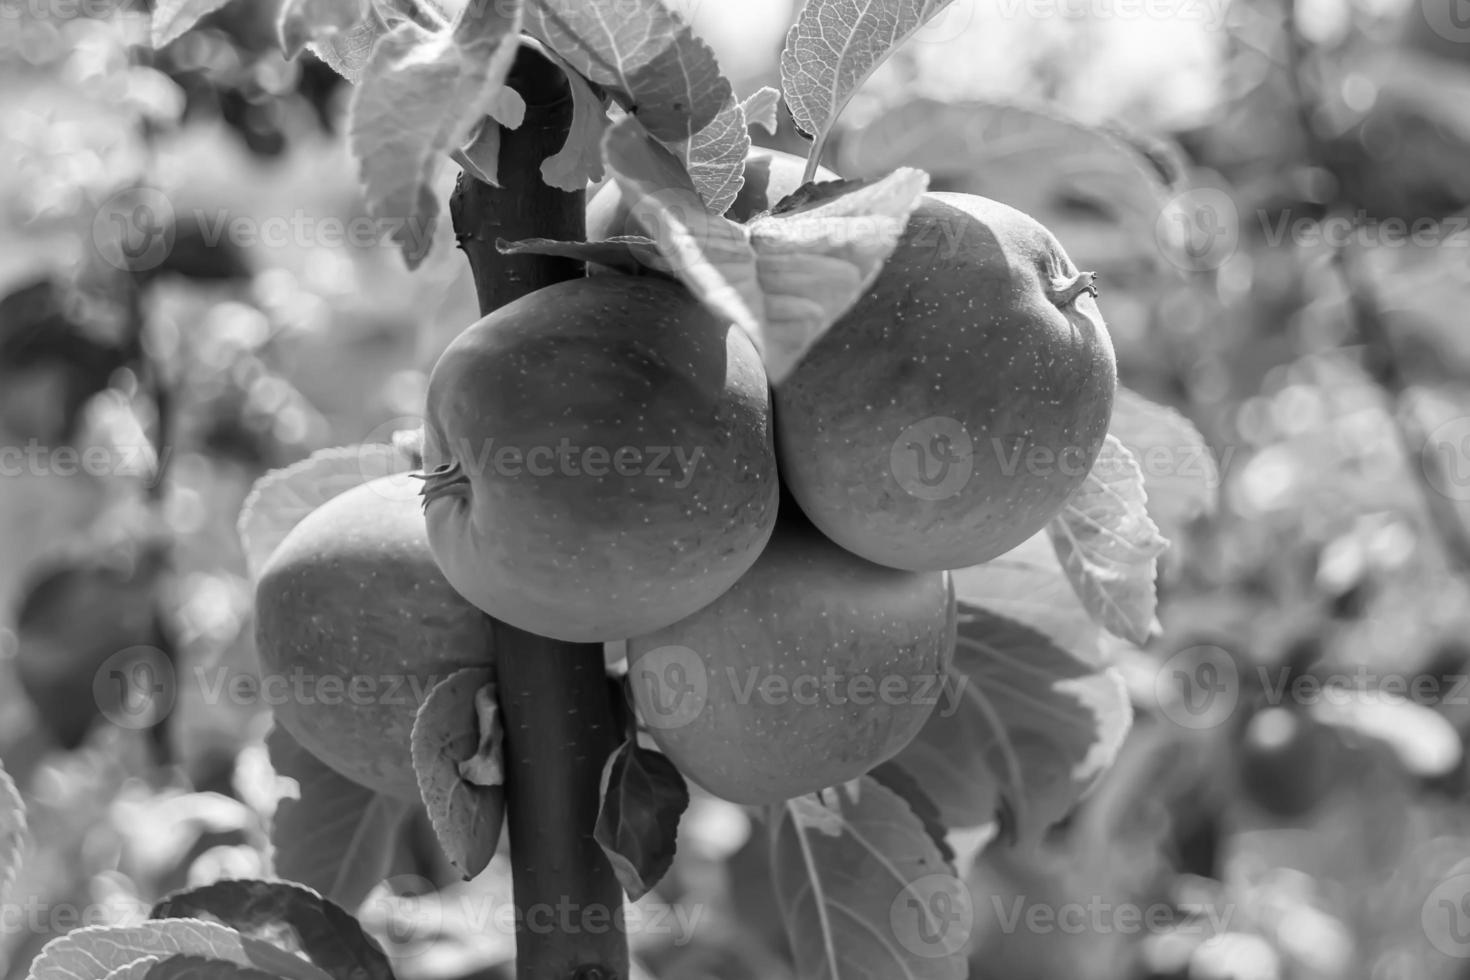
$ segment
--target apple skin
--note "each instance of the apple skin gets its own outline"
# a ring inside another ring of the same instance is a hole
[[[744,223],[757,214],[767,211],[802,186],[805,159],[783,151],[765,148],[753,148],[746,158],[745,182],[724,217]],[[610,179],[589,200],[586,211],[586,240],[597,241],[619,236],[646,233],[633,217],[619,185]],[[819,167],[814,180],[825,181],[840,179],[832,171]]]
[[[901,569],[954,569],[979,564],[1012,549],[1044,527],[1086,477],[1107,433],[1116,383],[1114,352],[1086,273],[1079,273],[1050,231],[1016,209],[973,195],[934,193],[923,196],[897,247],[870,290],[816,344],[775,392],[778,456],[789,491],[812,522],[840,545],[874,562]]]
[[[436,683],[461,668],[491,666],[490,621],[457,593],[440,572],[430,551],[415,479],[407,473],[372,480],[328,500],[294,527],[269,559],[256,588],[256,644],[264,696],[273,707],[276,720],[311,753],[356,783],[403,800],[421,799],[411,757],[410,735],[418,708]]]
[[[680,285],[651,277],[609,275],[558,283],[515,301],[472,325],[449,346],[430,375],[425,444],[425,503],[431,548],[449,580],[469,601],[502,621],[543,636],[574,642],[615,641],[664,627],[715,600],[753,564],[774,527],[778,496],[768,382],[757,350],[743,331],[711,314]]]
[[[952,659],[956,637],[956,611],[952,580],[947,572],[905,572],[872,564],[834,545],[798,515],[783,518],[756,565],[717,601],[674,625],[629,641],[629,680],[635,702],[655,742],[685,775],[718,797],[748,805],[772,804],[856,778],[897,754],[914,738],[942,699],[942,683]]]

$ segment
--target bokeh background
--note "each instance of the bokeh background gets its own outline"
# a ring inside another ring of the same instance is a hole
[[[1461,748],[1470,723],[1470,20],[1455,0],[958,0],[878,72],[851,107],[827,161],[850,176],[908,163],[932,170],[935,186],[983,193],[1027,209],[1053,228],[1080,267],[1096,269],[1125,384],[1184,413],[1205,434],[1219,462],[1220,508],[1178,538],[1160,573],[1162,639],[1109,651],[1133,690],[1139,718],[1114,771],[1039,852],[958,841],[981,913],[973,936],[975,978],[1167,978],[1263,980],[1470,978],[1470,780]],[[27,798],[34,841],[0,923],[0,974],[20,979],[45,939],[78,925],[139,919],[161,893],[189,884],[269,872],[265,830],[280,790],[262,748],[269,709],[221,686],[252,671],[250,591],[233,524],[254,478],[324,447],[380,440],[420,412],[432,359],[477,314],[466,267],[445,227],[425,267],[410,275],[386,240],[348,240],[365,213],[342,133],[349,86],[309,54],[287,62],[275,48],[273,0],[239,0],[159,52],[148,48],[146,3],[0,0],[0,756]],[[741,809],[699,797],[685,820],[678,864],[653,897],[684,914],[633,938],[651,976],[779,979],[790,971],[769,885],[764,839]],[[364,912],[406,980],[509,976],[511,936],[492,923],[509,890],[500,859],[469,885],[423,878],[371,898]],[[681,0],[742,95],[773,83],[791,0]],[[965,140],[964,120],[996,117],[995,102],[1039,103],[1107,131],[1174,186],[1162,200],[1141,199],[1059,127],[1021,128],[1007,144]],[[144,206],[169,246],[133,272],[116,221]],[[152,671],[142,709],[108,688],[106,664],[115,656]],[[1190,709],[1191,688],[1224,693],[1203,715]],[[801,150],[788,118],[768,144]]]

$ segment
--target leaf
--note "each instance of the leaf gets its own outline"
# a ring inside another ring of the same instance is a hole
[[[722,214],[738,194],[750,141],[741,108],[711,49],[659,0],[630,0],[617,6],[615,17],[585,0],[528,0],[525,29],[563,59],[564,65],[609,92],[648,132],[681,160],[697,194],[712,211]],[[577,133],[575,102],[573,137],[584,156],[592,150],[587,140],[606,126],[606,119],[588,120],[588,132]],[[583,184],[568,185],[546,181],[567,190],[582,190]]]
[[[1203,437],[1190,421],[1174,409],[1154,403],[1125,388],[1119,387],[1116,392],[1109,431],[1121,442],[1139,464],[1147,494],[1147,511],[1166,537],[1175,538],[1196,518],[1214,514],[1218,506],[1220,472],[1213,455]]]
[[[1013,620],[962,601],[956,651],[944,695],[920,734],[894,759],[936,802],[946,825],[956,828],[977,827],[1003,815],[1022,839],[1033,840],[1068,813],[1114,760],[1131,725],[1131,706],[1121,677],[1113,670],[1070,654],[1044,635]]]
[[[136,926],[99,926],[76,929],[47,943],[31,966],[28,980],[76,980],[80,977],[100,977],[131,964],[143,956],[165,957],[176,952],[226,960],[244,967],[255,967],[282,980],[330,980],[326,973],[301,958],[219,924],[193,919],[152,920]]]
[[[308,43],[333,37],[350,30],[362,22],[369,12],[369,0],[284,0],[277,18],[278,41],[285,56],[290,59],[298,56]]]
[[[683,776],[664,754],[642,747],[630,739],[609,757],[602,774],[602,801],[593,836],[608,858],[629,900],[637,901],[652,889],[669,869],[675,856],[679,818],[689,805],[689,793]]]
[[[605,173],[602,158],[602,140],[609,124],[605,101],[569,63],[554,52],[542,48],[544,54],[563,69],[573,101],[572,118],[565,143],[559,151],[542,162],[540,170],[544,183],[569,192],[581,192],[590,183],[602,180]]]
[[[176,954],[165,958],[151,957],[138,961],[108,975],[109,980],[133,980],[132,974],[139,969],[139,962],[147,966],[136,974],[143,980],[274,980],[271,974],[255,968],[243,966],[223,959],[185,954]]]
[[[152,12],[151,27],[151,41],[154,48],[162,48],[183,35],[205,16],[225,6],[230,0],[155,0]]]
[[[279,800],[271,829],[274,873],[304,884],[347,909],[356,909],[397,863],[401,828],[411,812],[409,803],[377,794],[341,775],[309,753],[277,725],[266,739],[275,772],[297,782],[300,798]]]
[[[807,0],[786,38],[780,61],[783,92],[798,127],[813,139],[812,158],[818,158],[832,128],[850,98],[886,57],[952,0]]]
[[[1147,513],[1143,479],[1137,463],[1121,442],[1109,435],[1088,477],[1047,527],[1058,557],[1085,607],[1111,633],[1142,646],[1157,627],[1155,586],[1156,560],[1168,545]]]
[[[389,32],[390,27],[378,11],[375,4],[369,3],[367,15],[353,27],[345,31],[319,39],[308,44],[308,48],[341,76],[355,84],[359,81],[378,41]]]
[[[483,668],[462,668],[436,684],[419,708],[411,736],[413,761],[424,803],[440,844],[451,863],[468,881],[487,866],[499,842],[503,813],[504,792],[502,786],[473,784],[463,776],[462,766],[478,755],[500,753],[499,734],[481,731],[480,690],[493,685],[493,673]],[[488,714],[491,725],[499,725],[494,713]]]
[[[24,803],[11,777],[0,762],[0,908],[4,904],[18,874],[27,833]]]
[[[948,829],[945,825],[938,805],[917,780],[897,763],[891,760],[871,770],[867,775],[901,798],[920,820],[946,862],[953,865],[955,856],[954,852],[945,839]]]
[[[496,243],[497,251],[506,255],[532,254],[562,257],[610,267],[633,275],[652,267],[668,268],[663,262],[652,239],[642,236],[618,236],[607,240],[592,242],[571,242],[537,238],[508,242],[499,238]]]
[[[297,948],[335,980],[394,980],[393,970],[379,945],[363,931],[356,919],[341,907],[308,888],[290,882],[250,880],[226,880],[168,895],[155,904],[148,917],[155,919],[187,918],[202,919],[212,918],[248,936],[268,941],[285,926],[294,933]]]
[[[901,977],[910,980],[961,980],[968,975],[964,950],[974,924],[971,894],[949,866],[922,823],[902,798],[868,776],[829,791],[826,807],[809,796],[772,808],[772,873],[799,976],[806,978]]]
[[[748,97],[740,104],[748,125],[761,127],[769,134],[775,135],[778,127],[778,112],[780,93],[775,87],[764,86]]]
[[[352,99],[348,143],[358,163],[370,212],[393,225],[392,239],[399,244],[409,269],[416,268],[427,254],[440,207],[431,184],[442,156],[464,143],[471,129],[492,109],[516,53],[522,12],[519,0],[499,0],[493,3],[467,3],[452,27],[433,32],[410,20],[400,24],[378,41]]]
[[[1111,132],[1068,118],[1052,108],[1000,102],[948,103],[930,99],[915,99],[896,106],[855,132],[845,133],[839,153],[839,170],[852,177],[884,174],[898,166],[921,167],[948,190],[977,194],[1001,201],[1028,214],[1061,235],[1068,250],[1084,267],[1104,261],[1116,266],[1122,258],[1145,268],[1175,270],[1166,249],[1161,247],[1160,222],[1175,194],[1150,159]],[[1089,226],[1079,225],[1079,203],[1101,217]]]
[[[237,524],[237,531],[251,576],[257,578],[277,546],[303,518],[328,500],[354,487],[378,478],[414,469],[406,453],[392,445],[364,445],[320,450],[303,460],[281,469],[272,470],[256,481],[244,503]]]
[[[608,130],[604,156],[637,224],[650,234],[670,269],[707,307],[746,330],[760,349],[773,384],[779,384],[823,332],[862,296],[891,252],[926,184],[923,173],[903,169],[875,183],[822,185],[808,193],[806,207],[760,216],[745,227],[705,210],[677,160],[642,133],[633,119],[623,119]]]
[[[1082,604],[1062,566],[1048,535],[1043,530],[1007,553],[982,564],[952,571],[957,600],[1003,616],[1035,630],[1081,661],[1091,664],[1099,663],[1101,629]]]
[[[451,158],[468,174],[475,179],[493,186],[499,186],[498,168],[502,129],[494,119],[486,116],[476,128],[467,143],[451,152]]]
[[[1431,708],[1379,690],[1368,697],[1346,699],[1327,697],[1313,703],[1309,710],[1317,720],[1382,742],[1392,750],[1406,770],[1416,777],[1430,779],[1441,777],[1456,769],[1462,763],[1463,747],[1459,734],[1449,720]]]

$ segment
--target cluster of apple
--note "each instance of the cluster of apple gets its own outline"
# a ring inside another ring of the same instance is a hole
[[[926,194],[876,281],[773,392],[754,342],[666,277],[603,272],[536,291],[472,324],[445,351],[431,375],[424,443],[423,514],[400,491],[404,476],[342,494],[302,521],[273,557],[258,591],[260,653],[267,672],[302,663],[349,665],[354,672],[442,675],[486,656],[484,613],[533,633],[573,642],[626,642],[633,699],[651,736],[687,776],[717,795],[748,804],[772,803],[854,778],[900,752],[929,717],[955,645],[955,600],[948,570],[988,561],[1041,530],[1084,479],[1106,435],[1115,384],[1114,358],[1088,273],[1078,272],[1050,232],[1024,214],[978,196]],[[407,746],[414,705],[341,709],[283,705],[279,721],[307,747],[350,777],[382,791],[417,797]],[[801,184],[802,160],[761,150],[748,162],[746,187],[728,216],[741,221],[767,209]],[[607,185],[588,203],[589,240],[641,233],[616,185]]]

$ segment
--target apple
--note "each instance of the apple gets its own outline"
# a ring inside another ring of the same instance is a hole
[[[897,246],[870,290],[816,344],[775,392],[778,455],[788,490],[813,523],[840,545],[872,561],[903,570],[950,569],[976,565],[1010,550],[1045,526],[1087,475],[1107,433],[1116,381],[1113,348],[1095,301],[1092,274],[1078,271],[1048,229],[1014,208],[973,195],[934,193],[923,196]]]
[[[616,641],[662,628],[712,602],[749,569],[768,539],[776,517],[778,493],[768,382],[757,350],[743,331],[711,314],[681,286],[660,278],[608,275],[559,283],[528,295],[479,320],[449,345],[431,374],[426,425],[424,494],[431,549],[451,584],[472,603],[502,621],[543,636],[574,642]]]
[[[398,474],[369,481],[325,502],[293,528],[267,562],[256,589],[256,639],[263,699],[274,708],[276,721],[306,749],[346,777],[376,791],[407,800],[421,799],[411,757],[410,736],[417,710],[437,682],[461,668],[490,666],[490,620],[452,588],[433,560],[418,499],[418,484],[410,474]]]
[[[765,148],[753,148],[746,158],[744,184],[724,216],[738,222],[745,222],[757,214],[767,211],[801,186],[806,159],[783,151]],[[624,235],[645,234],[649,231],[639,225],[616,182],[609,180],[588,200],[586,218],[587,239],[597,241]],[[834,172],[820,167],[814,180],[823,181],[840,179]]]
[[[875,565],[836,546],[796,514],[782,519],[757,563],[726,594],[686,619],[629,642],[629,681],[635,703],[654,741],[685,775],[714,794],[736,803],[755,805],[774,803],[856,778],[897,754],[913,739],[938,704],[956,640],[956,613],[953,586],[948,572],[908,572]]]

